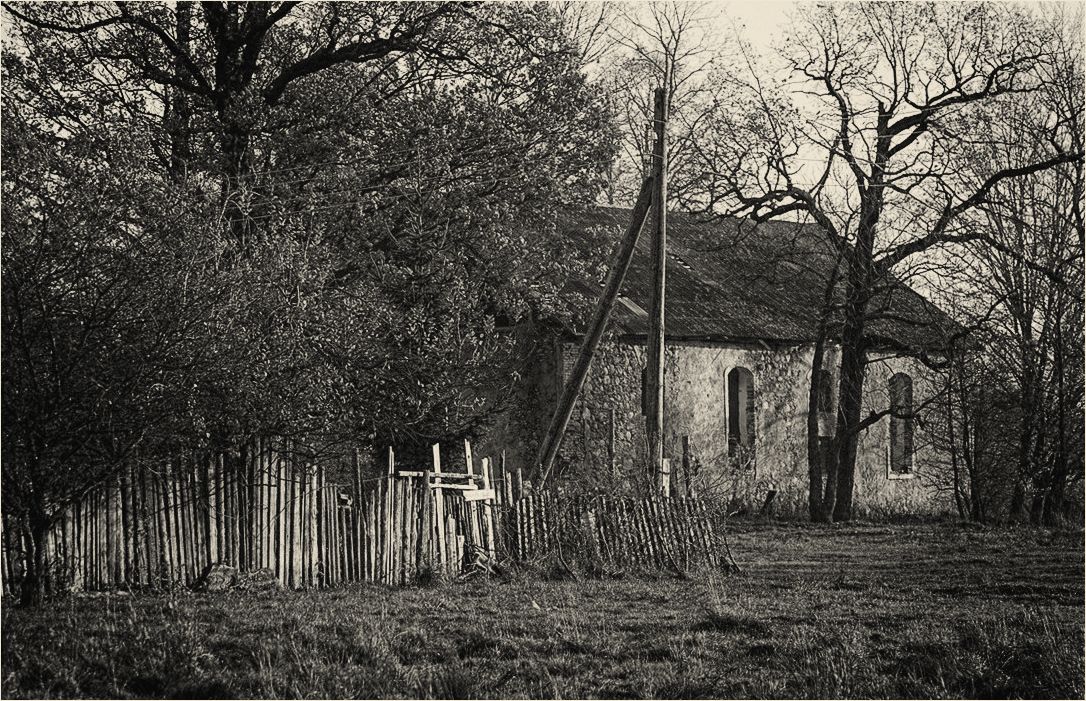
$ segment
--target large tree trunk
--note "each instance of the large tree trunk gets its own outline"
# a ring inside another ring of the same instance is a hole
[[[1066,349],[1063,343],[1063,309],[1062,298],[1056,313],[1054,368],[1057,390],[1056,394],[1057,406],[1056,448],[1053,458],[1054,463],[1042,518],[1042,524],[1049,527],[1063,526],[1064,496],[1067,479],[1069,472],[1066,427],[1066,386],[1064,354]]]
[[[165,127],[170,139],[170,174],[177,180],[183,180],[188,171],[192,160],[191,137],[191,125],[192,109],[191,98],[186,91],[176,88],[167,91],[168,102],[164,114]],[[186,2],[176,3],[175,18],[177,44],[186,53],[189,49],[191,29],[191,4]],[[180,58],[175,58],[173,68],[178,77],[187,77],[184,65]]]
[[[957,512],[960,518],[968,518],[968,513],[963,492],[964,490],[961,477],[959,463],[959,453],[956,438],[954,413],[953,408],[953,377],[948,377],[946,388],[947,398],[947,438],[951,463],[953,493]]]
[[[1008,510],[1008,521],[1015,523],[1025,522],[1028,517],[1028,513],[1026,509],[1026,496],[1025,485],[1022,476],[1020,475],[1016,478]]]
[[[836,467],[835,497],[832,504],[828,498],[824,502],[824,508],[832,510],[832,520],[837,521],[849,521],[852,516],[852,509],[855,467],[859,434],[853,428],[859,425],[862,408],[862,397],[866,368],[866,355],[863,341],[865,305],[862,297],[866,292],[864,287],[850,285],[849,294],[841,346],[841,359],[837,427],[835,439]],[[827,496],[830,485],[827,481]]]
[[[839,436],[835,436],[831,441],[829,450],[824,452],[822,463],[825,476],[824,490],[821,502],[821,511],[818,520],[824,523],[832,523],[835,506],[838,492],[837,485],[839,470]]]
[[[870,183],[870,194],[863,198],[856,242],[849,256],[848,263],[846,295],[841,341],[841,359],[835,444],[836,461],[836,499],[832,507],[832,518],[836,521],[849,521],[852,517],[855,467],[859,434],[855,429],[860,423],[863,391],[867,363],[865,337],[867,304],[873,282],[873,264],[875,235],[882,207],[881,176],[875,174]],[[880,163],[884,162],[886,144],[880,139],[876,160]],[[824,502],[824,509],[831,508]]]
[[[1065,464],[1057,464],[1056,471],[1053,475],[1051,484],[1045,496],[1045,508],[1042,517],[1041,524],[1047,527],[1059,527],[1064,525],[1065,497],[1067,472]]]
[[[840,250],[825,288],[813,353],[808,403],[807,427],[809,482],[808,505],[809,518],[813,521],[828,522],[832,513],[832,505],[828,511],[824,503],[824,495],[830,492],[830,488],[823,483],[824,478],[829,481],[831,473],[836,478],[836,460],[833,456],[833,439],[829,436],[823,437],[821,428],[822,418],[820,409],[825,389],[822,382],[824,370],[828,329],[833,312],[834,295],[839,277],[841,254]]]
[[[39,605],[44,599],[47,592],[49,563],[46,557],[46,541],[50,526],[50,521],[40,510],[35,508],[31,512],[28,521],[29,532],[27,557],[25,574],[21,585],[20,600],[20,605],[26,607]]]
[[[1042,525],[1046,508],[1047,490],[1042,489],[1036,492],[1031,499],[1029,509],[1029,520],[1032,525],[1038,526]]]
[[[222,196],[222,206],[238,249],[243,250],[254,241],[254,223],[249,203],[252,194],[251,187],[251,170],[250,149],[251,135],[247,129],[238,124],[225,124],[220,135],[220,145],[223,157],[224,173]]]
[[[244,40],[245,24],[260,21],[259,16],[250,16],[250,10],[259,14],[267,10],[256,6],[242,10],[241,3],[227,3],[220,12],[208,17],[210,30],[214,40],[216,94],[214,104],[218,121],[217,134],[222,161],[222,206],[238,250],[244,250],[247,244],[252,242],[254,228],[250,207],[252,175],[251,146],[253,131],[252,117],[242,105],[245,93],[256,71],[255,55],[246,55]]]
[[[987,508],[991,486],[985,483],[980,474],[977,447],[979,443],[980,427],[978,423],[968,421],[968,407],[964,407],[966,420],[963,424],[965,434],[963,438],[963,459],[967,473],[970,498],[970,519],[977,522],[985,522],[988,516]]]

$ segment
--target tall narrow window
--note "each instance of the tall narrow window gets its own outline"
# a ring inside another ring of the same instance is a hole
[[[747,368],[738,367],[732,369],[727,376],[728,454],[733,457],[743,454],[750,455],[755,447],[755,391],[753,375]]]
[[[889,383],[890,405],[890,469],[892,473],[905,474],[912,472],[913,466],[913,392],[911,376],[899,372],[891,377]]]

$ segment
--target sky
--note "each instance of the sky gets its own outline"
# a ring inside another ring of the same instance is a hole
[[[742,32],[744,37],[760,50],[770,49],[773,42],[788,25],[796,3],[786,0],[762,0],[761,2],[748,0],[728,0],[710,3],[709,12],[715,15],[714,22],[721,32],[731,33],[734,25]]]

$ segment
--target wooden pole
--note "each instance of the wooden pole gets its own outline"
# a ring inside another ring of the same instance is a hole
[[[330,544],[329,521],[329,506],[330,496],[324,482],[324,469],[323,462],[318,464],[316,476],[316,507],[315,511],[316,527],[315,586],[326,586],[330,585],[329,576],[329,560]]]
[[[389,541],[389,584],[400,584],[400,544],[403,534],[403,529],[400,522],[403,511],[403,484],[401,480],[394,477],[389,477]]]
[[[496,558],[494,512],[494,499],[483,500],[481,508],[483,521],[482,526],[486,543],[486,549],[491,562]],[[483,489],[489,491],[492,487],[490,457],[484,457],[482,462]]]
[[[400,552],[400,566],[402,571],[400,582],[404,584],[408,583],[413,575],[413,565],[414,559],[412,555],[413,536],[414,530],[412,526],[412,516],[415,512],[413,498],[414,494],[413,483],[414,478],[409,477],[401,480],[401,496],[400,501],[401,515],[399,519],[401,535]]]
[[[354,574],[357,568],[357,553],[356,544],[352,536],[353,532],[353,522],[354,504],[350,510],[340,508],[338,488],[329,491],[331,502],[331,515],[333,519],[332,530],[336,547],[344,553],[340,563],[337,582],[349,582],[355,579]]]
[[[79,501],[73,503],[69,510],[71,525],[70,556],[71,582],[73,589],[81,589],[81,571],[79,559],[80,552],[80,537],[79,528],[80,524]],[[0,517],[0,542],[3,546],[4,550],[0,559],[0,568],[3,574],[3,584],[0,588],[0,592],[8,593],[11,582],[10,564],[8,558],[9,554],[7,548],[6,531],[3,527],[3,519]]]
[[[565,385],[557,408],[550,422],[542,444],[536,470],[539,486],[543,485],[549,477],[577,398],[585,382],[594,355],[601,341],[622,284],[631,263],[636,244],[646,220],[654,189],[652,178],[646,178],[642,184],[627,231],[616,252],[605,287],[598,304],[591,324],[583,339],[578,358]]]
[[[132,532],[130,500],[131,495],[128,478],[128,465],[119,473],[120,509],[120,520],[122,540],[123,564],[122,580],[118,584],[127,585],[132,585],[131,575],[134,569],[131,564],[134,550],[131,545],[131,536]]]
[[[357,496],[352,509],[353,519],[351,526],[351,538],[355,539],[356,559],[353,581],[365,581],[365,564],[366,558],[364,534],[364,525],[365,504],[364,497],[360,484],[356,492]]]
[[[364,569],[365,558],[363,534],[364,514],[363,508],[365,503],[361,473],[361,462],[358,449],[354,449],[353,454],[353,462],[355,485],[355,502],[353,512],[354,526],[352,532],[352,537],[355,541],[357,558],[356,565],[356,581],[361,581],[365,578]]]
[[[254,452],[254,444],[250,442],[243,450],[241,493],[242,505],[240,511],[242,534],[242,540],[241,551],[243,555],[240,567],[246,570],[250,570],[254,567],[255,557],[254,545],[255,507],[255,493],[254,485],[257,456]]]
[[[414,582],[418,580],[419,570],[419,560],[418,555],[420,548],[420,540],[424,529],[421,517],[423,509],[422,496],[418,488],[420,478],[411,478],[408,484],[409,509],[406,521],[408,531],[410,535],[408,551],[405,557],[409,567],[408,582]]]
[[[395,456],[393,449],[389,447],[386,473],[385,478],[378,482],[381,488],[380,497],[378,527],[379,531],[378,554],[380,565],[380,577],[378,581],[382,583],[389,583],[390,560],[389,535],[389,528],[388,524],[391,481],[387,476],[393,473]]]
[[[274,572],[276,568],[276,544],[278,521],[277,490],[278,481],[276,477],[276,468],[278,457],[274,442],[268,440],[265,476],[266,484],[266,545],[267,549],[266,566]]]
[[[223,557],[222,515],[221,511],[222,499],[222,490],[221,486],[222,474],[222,455],[210,457],[209,490],[210,515],[211,523],[209,537],[211,549],[211,562],[216,563],[221,561]]]
[[[366,490],[364,497],[365,508],[360,515],[364,518],[363,538],[364,554],[364,567],[362,577],[362,581],[372,581],[372,567],[373,563],[372,542],[373,529],[372,524],[372,490]]]
[[[118,547],[120,543],[117,525],[117,498],[118,486],[106,481],[105,515],[107,567],[106,571],[107,577],[107,586],[112,587],[119,584],[118,580],[119,568]],[[46,547],[46,562],[50,564],[48,558],[48,550]]]
[[[293,461],[293,489],[294,487],[292,530],[292,547],[294,588],[299,589],[303,587],[304,565],[303,555],[304,551],[304,520],[305,472],[306,468],[303,461],[299,459],[297,444],[294,448],[295,457]]]
[[[235,566],[241,571],[246,570],[246,562],[248,555],[248,549],[246,541],[246,516],[248,508],[247,497],[247,467],[249,459],[247,447],[243,445],[235,462],[234,481],[235,489],[235,503],[234,518],[236,530],[236,535],[234,555],[236,561]]]
[[[653,483],[662,489],[663,477],[664,383],[666,271],[667,152],[666,137],[666,125],[668,106],[667,91],[663,86],[655,90],[653,122],[656,138],[653,156],[653,188],[654,234],[652,245],[653,286],[650,301],[650,326],[647,345],[647,383],[648,397],[647,432],[649,452],[649,469],[653,471]]]
[[[465,534],[470,536],[471,542],[473,546],[478,547],[482,546],[482,529],[479,517],[480,511],[475,502],[464,502],[463,507],[468,526],[465,530]],[[466,471],[469,476],[474,476],[474,462],[472,449],[469,440],[464,440],[465,460]],[[474,479],[470,479],[471,487],[478,488],[478,484]]]
[[[266,554],[264,566],[273,571],[275,567],[275,529],[277,525],[276,488],[277,481],[274,474],[274,470],[276,458],[274,443],[268,440],[265,444],[266,456],[263,477],[265,484],[265,533],[264,537]]]
[[[385,480],[386,490],[384,523],[385,537],[385,565],[386,569],[385,578],[386,583],[393,584],[395,559],[394,557],[396,540],[394,533],[395,500],[397,495],[395,481],[390,478]]]
[[[162,558],[162,535],[158,515],[159,508],[155,477],[152,472],[148,479],[148,470],[141,467],[140,471],[141,481],[141,487],[144,492],[144,504],[145,528],[148,539],[148,583],[152,589],[157,589],[161,584],[162,574],[161,570]],[[82,522],[84,546],[87,541],[89,523],[86,519],[86,502],[81,502],[80,507]],[[84,559],[84,589],[86,589],[87,577],[89,573],[86,568],[87,560]],[[85,559],[88,554],[84,547],[83,554]]]
[[[499,529],[499,540],[503,541],[505,518],[511,505],[510,490],[511,479],[506,462],[506,454],[504,449],[500,454],[500,459],[498,471],[500,478],[501,508],[499,510],[497,525]],[[504,541],[501,545],[505,546]]]
[[[255,570],[263,567],[264,552],[263,543],[265,505],[264,504],[264,492],[262,475],[264,455],[261,443],[259,438],[252,440],[252,456],[253,465],[251,475],[250,487],[251,499],[250,516],[251,566]]]
[[[178,459],[178,471],[177,476],[181,498],[183,521],[183,529],[186,534],[185,541],[185,556],[188,563],[187,575],[193,580],[199,575],[198,558],[199,543],[196,529],[195,502],[193,484],[194,476],[189,454],[182,454]]]
[[[286,576],[285,585],[289,588],[295,588],[296,584],[295,568],[296,564],[294,550],[296,540],[295,517],[296,506],[295,502],[296,496],[296,479],[294,459],[292,455],[287,464],[288,476],[286,502],[287,511],[285,536]]]
[[[449,512],[445,514],[446,521],[444,529],[445,537],[445,559],[447,572],[454,577],[459,572],[459,563],[456,556],[456,522],[453,513]],[[443,498],[443,491],[438,490],[438,498]]]
[[[433,510],[433,502],[431,488],[432,471],[426,470],[423,474],[423,479],[421,483],[421,496],[422,502],[420,524],[418,566],[418,571],[423,572],[432,570],[432,552]]]
[[[169,582],[171,587],[176,580],[175,571],[175,549],[176,533],[174,529],[171,516],[173,503],[169,493],[167,463],[163,463],[163,472],[160,476],[161,502],[161,512],[163,524],[164,544]]]
[[[444,491],[439,488],[434,496],[434,515],[436,526],[437,547],[438,553],[437,564],[438,568],[443,568],[448,564],[445,519]],[[435,443],[432,447],[434,477],[439,481],[442,471],[440,453],[440,444]],[[429,479],[426,486],[427,490],[431,489]]]
[[[246,528],[248,543],[247,547],[248,557],[248,568],[252,570],[260,567],[259,556],[259,543],[260,527],[259,516],[260,494],[258,476],[261,458],[259,444],[254,442],[250,441],[248,450],[249,454],[249,461],[247,471],[247,499]]]
[[[377,581],[378,577],[377,554],[377,490],[380,483],[377,484],[367,492],[367,549],[368,553],[367,574],[367,581]]]
[[[275,513],[273,546],[274,558],[274,567],[278,579],[281,585],[286,586],[287,580],[285,572],[284,541],[284,512],[285,506],[283,476],[283,457],[281,451],[281,444],[276,444],[274,459],[275,474],[274,480],[275,488],[274,515]]]
[[[319,559],[318,526],[318,510],[317,505],[319,493],[319,482],[318,478],[319,464],[313,464],[308,480],[309,486],[308,504],[309,512],[308,516],[309,528],[308,542],[309,550],[309,586],[315,588],[318,584],[318,565]],[[338,504],[332,504],[332,516],[338,515]],[[337,549],[342,550],[339,546],[338,540],[334,540]]]

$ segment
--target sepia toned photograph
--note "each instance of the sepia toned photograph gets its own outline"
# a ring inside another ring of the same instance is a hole
[[[1086,4],[1054,1],[562,0],[435,1],[0,1],[0,398],[0,697],[16,699],[703,699],[1082,699],[1086,693],[1084,141],[1086,137]]]

